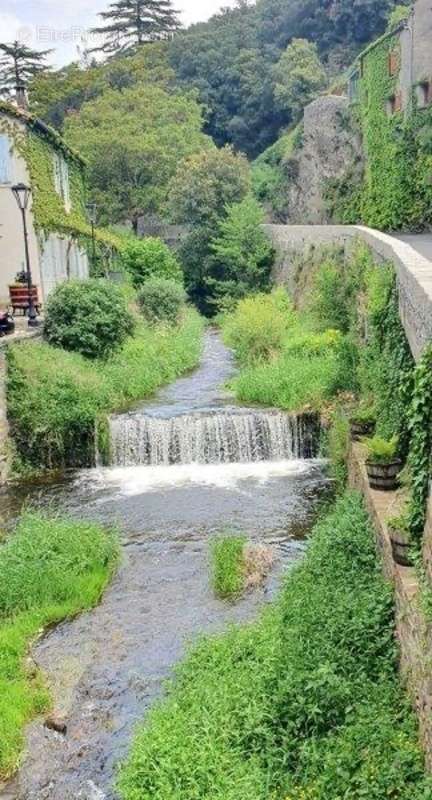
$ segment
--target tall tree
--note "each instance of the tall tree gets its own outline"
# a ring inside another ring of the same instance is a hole
[[[110,55],[120,52],[126,52],[134,49],[145,43],[167,38],[179,28],[178,12],[174,9],[171,0],[116,0],[110,3],[108,10],[99,14],[105,24],[90,30],[92,34],[104,37],[104,43],[91,49],[91,52],[104,52]]]
[[[326,74],[323,66],[320,61],[316,45],[304,39],[294,39],[284,52],[274,68],[274,77],[275,81],[274,96],[279,107],[283,110],[288,111],[294,120],[298,120],[305,106],[311,102],[325,85],[326,81]]]
[[[0,94],[8,96],[15,91],[17,100],[20,106],[26,106],[26,90],[31,79],[43,72],[47,72],[50,69],[46,62],[46,58],[53,50],[38,51],[30,49],[25,44],[15,41],[9,44],[0,43]]]

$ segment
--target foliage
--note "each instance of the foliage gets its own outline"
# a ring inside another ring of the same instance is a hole
[[[160,86],[143,83],[121,90],[109,89],[94,100],[84,104],[78,113],[66,118],[65,137],[70,144],[79,148],[88,163],[88,176],[93,198],[98,205],[102,221],[106,223],[130,221],[136,229],[139,217],[146,213],[160,212],[166,200],[169,185],[180,160],[203,149],[212,149],[211,141],[202,132],[202,111],[192,94],[169,92]]]
[[[394,641],[391,592],[377,565],[374,539],[368,517],[358,494],[348,494],[339,500],[334,510],[316,526],[305,559],[288,574],[280,599],[254,624],[232,629],[227,633],[203,639],[180,666],[169,695],[154,708],[137,734],[131,753],[120,771],[119,789],[124,800],[145,800],[159,796],[167,800],[246,800],[358,798],[421,800],[431,792],[430,778],[425,775],[415,719],[397,678],[397,655]]]
[[[181,245],[179,253],[185,276],[185,282],[189,295],[201,311],[207,314],[214,313],[208,281],[213,263],[212,242],[215,237],[220,221],[226,217],[228,210],[233,204],[241,202],[247,194],[250,187],[249,166],[244,156],[237,154],[229,146],[219,150],[204,150],[182,161],[171,184],[168,206],[173,220],[185,224],[191,225],[192,229]]]
[[[348,471],[347,467],[349,451],[349,425],[347,417],[341,405],[337,405],[331,416],[327,433],[324,450],[324,454],[329,460],[329,465],[330,473],[335,485],[336,492],[342,492],[346,487],[348,476]]]
[[[244,550],[246,542],[246,536],[219,536],[213,540],[211,548],[211,563],[212,583],[214,591],[217,597],[228,600],[234,600],[239,597],[244,587],[245,580],[244,565]]]
[[[7,401],[12,435],[23,462],[36,467],[90,466],[95,461],[97,423],[112,411],[125,409],[134,402],[152,393],[156,388],[195,366],[201,354],[202,323],[197,314],[189,311],[178,327],[147,327],[138,323],[133,337],[128,338],[122,348],[106,361],[90,361],[77,353],[68,353],[45,343],[27,342],[12,344],[7,351]]]
[[[219,303],[228,297],[239,299],[252,292],[266,289],[270,282],[270,275],[274,254],[272,246],[268,238],[261,228],[264,217],[258,202],[249,194],[242,202],[230,206],[227,210],[226,218],[219,222],[218,231],[211,245],[213,256],[210,267],[210,275],[207,281],[213,297]]]
[[[414,386],[409,416],[409,425],[411,433],[411,441],[409,455],[409,465],[411,476],[411,485],[412,497],[409,510],[410,528],[413,535],[419,540],[423,534],[426,517],[426,509],[432,472],[431,456],[432,450],[432,345],[428,345],[414,373]]]
[[[383,464],[393,463],[397,455],[398,445],[398,440],[397,436],[392,437],[392,439],[387,440],[379,436],[375,436],[364,440],[368,454],[368,461],[372,463]]]
[[[129,236],[121,250],[120,259],[122,265],[132,277],[134,286],[138,288],[150,278],[157,277],[182,283],[183,277],[181,267],[173,251],[160,239],[156,237],[148,237],[141,239]]]
[[[235,153],[233,149],[227,146],[221,149],[208,148],[192,155],[180,162],[169,191],[169,206],[172,219],[176,222],[201,226],[215,224],[225,215],[227,207],[240,202],[246,195],[250,186],[249,164],[243,155]]]
[[[33,50],[26,45],[16,40],[12,43],[8,44],[4,43],[0,43],[0,94],[10,94],[15,93],[17,97],[21,99],[21,102],[25,100],[25,91],[30,80],[37,75],[50,69],[46,62],[46,58],[53,50]]]
[[[138,50],[135,54],[99,62],[92,60],[90,64],[81,64],[74,62],[60,69],[38,75],[29,86],[30,107],[37,116],[62,131],[65,118],[79,111],[83,104],[95,99],[108,90],[121,90],[138,84],[155,85],[167,90],[173,82],[174,74],[167,61],[166,48],[162,43],[154,43]]]
[[[151,278],[144,282],[138,296],[138,300],[140,308],[145,319],[151,324],[163,322],[173,325],[178,322],[186,301],[186,294],[182,286],[174,281],[156,277]]]
[[[408,19],[411,12],[411,5],[396,5],[389,17],[388,22],[388,31],[391,31],[403,22]]]
[[[173,7],[171,0],[113,0],[109,4],[108,10],[98,13],[104,24],[91,30],[91,34],[104,37],[103,43],[99,46],[92,49],[93,52],[99,51],[110,55],[132,51],[145,43],[152,42],[158,39],[165,39],[179,28],[178,13]]]
[[[318,93],[324,86],[326,82],[326,74],[323,66],[320,61],[316,45],[304,39],[293,39],[281,56],[274,68],[273,73],[275,81],[274,94],[277,105],[282,109],[289,112],[292,119],[299,120],[304,107],[314,100]]]
[[[243,365],[260,360],[269,359],[280,351],[287,334],[295,319],[292,304],[284,289],[276,289],[270,294],[261,294],[243,299],[239,302],[235,311],[223,319],[223,337],[227,345],[233,349],[239,362]]]
[[[24,660],[31,642],[43,628],[93,606],[97,603],[117,563],[119,550],[115,535],[94,523],[71,520],[26,512],[16,528],[0,547],[0,777],[7,777],[17,768],[24,741],[23,732],[25,724],[34,716],[49,709],[50,697],[39,673],[32,674]]]
[[[361,218],[364,223],[383,230],[413,229],[431,222],[432,190],[428,178],[432,170],[432,156],[424,151],[422,144],[422,131],[431,124],[432,113],[429,109],[418,111],[414,97],[412,113],[406,115],[402,112],[388,113],[388,99],[397,92],[399,74],[389,75],[388,64],[389,54],[400,48],[397,35],[384,40],[363,56],[363,73],[360,90],[360,116],[366,154],[366,170],[362,197]]]
[[[68,281],[58,285],[50,295],[47,302],[44,329],[44,335],[49,344],[79,353],[89,358],[105,358],[122,345],[129,334],[133,332],[134,321],[120,290],[115,284],[98,279]]]

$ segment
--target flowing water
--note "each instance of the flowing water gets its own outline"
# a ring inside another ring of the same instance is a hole
[[[53,694],[55,709],[67,722],[66,736],[47,729],[40,719],[28,726],[26,755],[18,775],[0,794],[3,800],[115,800],[114,780],[117,763],[127,752],[134,726],[162,691],[163,683],[188,646],[200,633],[220,630],[229,623],[252,620],[263,604],[273,597],[283,573],[304,551],[306,537],[319,503],[329,490],[322,463],[316,459],[316,421],[311,417],[296,418],[273,411],[234,408],[224,386],[234,372],[233,359],[214,332],[208,332],[201,367],[160,392],[155,400],[131,413],[112,418],[112,467],[74,472],[53,483],[16,487],[3,495],[1,505],[4,521],[10,525],[26,502],[38,507],[60,509],[70,514],[119,524],[124,553],[121,567],[98,608],[52,630],[37,643],[32,655],[45,674]],[[276,566],[266,585],[231,606],[215,599],[209,585],[208,546],[211,535],[223,531],[244,531],[252,541],[265,542],[275,550]]]

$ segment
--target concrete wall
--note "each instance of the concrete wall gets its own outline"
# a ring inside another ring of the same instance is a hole
[[[402,93],[402,106],[408,114],[411,107],[411,89],[424,81],[432,81],[432,5],[430,0],[417,0],[407,24],[400,34],[401,60],[399,79],[399,88]]]
[[[8,285],[14,282],[15,274],[25,266],[24,242],[21,215],[10,187],[15,183],[23,182],[29,185],[30,179],[25,161],[16,152],[12,152],[13,146],[12,140],[8,137],[11,145],[10,178],[8,183],[0,184],[0,304],[7,304],[9,300]],[[27,216],[29,235],[30,256],[34,283],[40,285],[41,279],[39,265],[39,250],[37,237],[33,225],[31,209]],[[25,131],[25,126],[17,121],[8,121],[21,131]]]
[[[425,346],[432,341],[432,263],[417,252],[410,245],[384,233],[361,226],[349,226],[265,225],[264,228],[274,244],[277,254],[274,276],[277,283],[285,285],[291,290],[298,256],[307,257],[311,249],[328,246],[341,246],[347,254],[359,238],[370,247],[378,261],[390,261],[394,264],[398,277],[400,293],[400,315],[414,357],[418,360]]]

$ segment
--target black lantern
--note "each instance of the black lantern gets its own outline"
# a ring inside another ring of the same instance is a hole
[[[90,203],[86,205],[88,218],[91,225],[92,239],[92,261],[93,273],[96,266],[96,258],[97,260],[96,252],[95,231],[95,227],[97,219],[97,205],[94,203]]]
[[[26,275],[28,290],[28,325],[35,328],[39,323],[34,303],[33,289],[31,271],[26,214],[29,203],[31,193],[31,189],[23,183],[12,186],[12,191],[22,216],[26,266]]]

